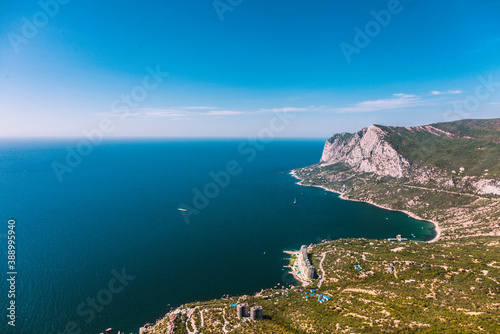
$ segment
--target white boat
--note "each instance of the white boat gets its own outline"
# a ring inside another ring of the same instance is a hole
[[[294,198],[294,204],[296,204],[296,198]]]
[[[186,212],[189,210],[183,208],[179,208],[176,210]]]

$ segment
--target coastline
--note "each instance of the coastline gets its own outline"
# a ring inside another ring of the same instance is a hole
[[[329,188],[324,186],[316,185],[306,185],[302,183],[303,179],[299,178],[296,174],[294,169],[289,174],[293,177],[298,180],[297,184],[301,186],[315,187],[323,189],[326,191],[338,194],[340,199],[350,201],[367,203],[386,210],[403,212],[410,217],[419,220],[429,222],[433,224],[436,232],[436,236],[431,240],[426,242],[432,243],[439,240],[442,231],[438,223],[435,221],[424,219],[418,216],[411,212],[403,210],[397,210],[390,208],[384,206],[373,202],[348,198],[345,197],[345,194]]]
[[[296,281],[300,283],[302,287],[306,287],[313,282],[304,278],[300,276],[295,268],[294,267],[295,263],[294,261],[294,265],[290,265],[284,266],[284,268],[288,268],[291,270],[287,272],[291,274],[293,274],[292,275]],[[296,251],[290,250],[286,250],[282,253],[289,255],[290,259],[294,256],[298,256],[299,250],[294,250]]]

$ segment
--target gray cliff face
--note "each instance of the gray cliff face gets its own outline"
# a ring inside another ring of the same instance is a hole
[[[388,142],[384,140],[384,131],[375,125],[371,126],[351,135],[346,133],[335,135],[325,143],[325,145],[320,163],[324,165],[343,163],[359,172],[373,173],[380,176],[389,176],[397,178],[402,178],[409,175],[410,167],[409,161],[396,151]]]

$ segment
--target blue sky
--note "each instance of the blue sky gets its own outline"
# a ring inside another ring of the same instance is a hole
[[[112,120],[113,128],[106,136],[201,137],[245,137],[258,134],[279,111],[293,120],[276,137],[328,137],[336,132],[355,131],[372,123],[404,126],[425,124],[464,118],[500,118],[500,3],[496,1],[358,1],[294,0],[273,2],[257,0],[112,1],[49,0],[35,1],[2,1],[0,12],[0,137],[40,136],[44,137],[81,136],[83,132],[98,128],[102,119]],[[350,54],[346,57],[345,45],[349,45]],[[156,71],[158,81],[151,76]]]

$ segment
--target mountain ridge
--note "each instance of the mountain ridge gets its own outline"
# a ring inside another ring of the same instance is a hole
[[[378,125],[372,125],[353,134],[347,133],[336,134],[326,141],[319,165],[328,166],[337,164],[354,173],[372,173],[378,177],[406,178],[411,182],[426,184],[433,178],[441,187],[483,194],[500,195],[500,183],[497,179],[500,174],[500,126],[500,118],[489,120],[467,120],[410,127],[394,127]]]

